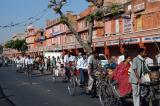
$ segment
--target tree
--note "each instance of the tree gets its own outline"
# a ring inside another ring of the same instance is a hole
[[[26,41],[25,40],[21,40],[17,39],[13,41],[13,40],[8,41],[5,45],[6,48],[10,48],[15,49],[21,52],[25,52],[28,48],[27,49]]]
[[[88,23],[88,27],[89,29],[87,42],[83,41],[80,35],[72,25],[68,18],[65,16],[61,9],[62,9],[62,8],[67,2],[67,0],[50,0],[50,5],[49,3],[48,7],[53,9],[55,12],[55,13],[60,15],[61,21],[62,22],[67,25],[67,26],[70,30],[75,36],[80,45],[88,52],[91,53],[93,52],[91,45],[92,45],[93,29],[94,24],[94,20],[98,21],[103,19],[104,15],[104,7],[103,9],[104,0],[85,0],[88,2],[94,3],[93,4],[96,8],[97,9],[86,18]],[[118,8],[116,8],[115,4],[113,9],[112,11],[112,7],[110,11],[112,14],[117,13],[118,13],[117,10],[118,12]]]
[[[14,42],[15,41],[11,40],[9,41],[5,44],[5,48],[13,48]]]

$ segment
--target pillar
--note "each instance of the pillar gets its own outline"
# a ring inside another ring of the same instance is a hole
[[[105,44],[104,48],[104,52],[106,56],[110,57],[110,51],[107,45]]]
[[[125,50],[124,46],[120,46],[120,52],[122,55],[125,51]]]
[[[142,48],[146,49],[145,44],[143,43],[139,43],[139,47]]]
[[[79,53],[79,52],[77,48],[75,48],[75,52],[77,56]]]

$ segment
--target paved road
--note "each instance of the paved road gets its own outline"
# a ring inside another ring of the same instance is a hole
[[[68,92],[67,91],[67,84],[60,81],[56,82],[58,83],[53,83],[52,79],[50,75],[40,76],[34,76],[32,79],[32,85],[26,75],[23,74],[25,73],[16,73],[15,71],[15,67],[11,66],[13,67],[0,67],[0,84],[4,90],[6,96],[9,96],[9,99],[17,106],[100,106],[99,102],[97,98],[90,98],[90,96],[83,94],[81,90],[76,96],[69,96]]]

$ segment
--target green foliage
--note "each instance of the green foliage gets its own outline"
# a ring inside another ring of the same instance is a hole
[[[94,22],[94,19],[95,15],[93,14],[91,14],[87,16],[86,19],[88,22]]]
[[[26,51],[27,50],[27,46],[25,40],[20,40],[18,39],[14,41],[12,40],[8,41],[5,45],[6,48],[10,48],[15,49],[19,51]]]
[[[103,19],[104,15],[102,11],[97,11],[96,13],[92,14],[90,14],[90,15],[86,17],[86,20],[89,22],[94,22],[94,20],[99,21],[101,21]]]
[[[11,40],[9,41],[5,44],[5,48],[13,48],[14,42],[15,41]]]
[[[58,13],[62,8],[66,2],[68,0],[51,0],[48,6],[48,8],[54,8],[52,9],[56,12],[54,13]]]
[[[117,16],[115,15],[119,14],[120,6],[116,4],[113,4],[111,7],[111,13],[113,16]]]
[[[101,21],[103,19],[104,15],[102,11],[97,11],[94,15],[94,19],[97,21]]]

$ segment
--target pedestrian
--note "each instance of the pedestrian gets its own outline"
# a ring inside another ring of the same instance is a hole
[[[96,82],[96,80],[94,76],[95,76],[95,72],[99,70],[98,69],[100,63],[99,58],[99,54],[97,50],[96,50],[89,56],[87,62],[88,60],[88,77],[89,75],[88,83],[87,92],[90,91],[92,95],[91,97],[97,97],[95,84]]]
[[[19,72],[21,67],[21,62],[20,57],[17,57],[16,62],[16,68],[17,66],[16,72]]]
[[[70,51],[69,64],[69,70],[72,71],[76,71],[76,67],[77,59],[75,54],[76,53],[72,51],[71,53]]]
[[[66,53],[64,57],[64,62],[65,76],[65,80],[69,80],[69,75],[70,77],[69,72],[69,64],[70,52],[66,50],[65,53]]]
[[[145,62],[147,66],[153,66],[153,59],[151,58],[147,55],[146,54]]]
[[[54,75],[57,68],[57,64],[56,59],[53,55],[52,57],[51,64],[52,69],[51,67],[51,73],[53,74],[54,72]]]
[[[120,63],[113,72],[112,77],[112,78],[116,83],[118,86],[118,93],[119,97],[123,97],[128,94],[131,93],[131,84],[129,82],[129,73],[128,75],[129,71],[129,70],[131,66],[130,61],[131,63],[131,57],[127,55],[125,56],[125,60]]]
[[[26,54],[25,59],[25,72],[27,75],[28,65],[28,56]]]
[[[21,71],[24,71],[25,65],[25,57],[26,56],[22,55],[21,60],[22,68],[21,66]]]
[[[59,71],[61,68],[61,64],[62,64],[61,60],[59,56],[57,56],[57,67]]]
[[[47,71],[51,72],[49,71],[51,71],[51,60],[50,56],[48,56],[47,61]]]
[[[155,56],[157,63],[157,65],[160,66],[160,53],[159,53]]]
[[[25,62],[27,69],[26,71],[28,75],[31,75],[32,74],[33,64],[33,59],[28,55],[26,59],[25,58]]]
[[[44,57],[43,56],[39,56],[38,64],[39,66],[39,71],[41,72],[41,76],[43,73],[45,64],[44,59]]]
[[[72,52],[74,51],[70,52],[69,62],[72,64],[76,64],[75,63],[77,60],[74,52]]]
[[[28,67],[29,71],[28,69],[30,76],[32,73],[33,69],[33,65],[34,61],[32,57],[28,56]]]
[[[148,71],[149,71],[146,64],[145,63],[146,52],[144,48],[140,48],[138,52],[138,56],[133,59],[133,61],[130,74],[130,82],[132,86],[132,90],[133,100],[134,106],[140,106],[140,98],[141,97],[145,95],[146,90],[145,87],[142,91],[141,88],[143,88],[139,85],[142,83],[146,82],[145,75],[147,75]],[[145,99],[143,98],[141,98],[141,99]],[[143,93],[144,95],[142,95]]]
[[[88,71],[87,70],[88,66],[87,57],[86,53],[82,53],[82,57],[78,59],[77,64],[77,69],[79,70],[80,74],[80,82],[81,86],[87,85],[88,77]]]

